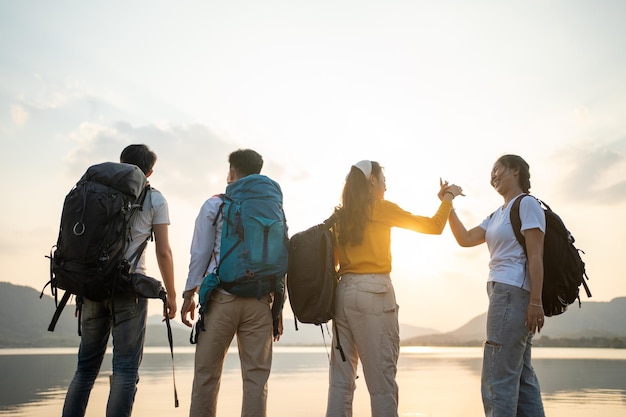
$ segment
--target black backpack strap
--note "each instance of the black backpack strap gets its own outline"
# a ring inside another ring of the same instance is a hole
[[[173,377],[174,393],[175,407],[179,407],[179,403],[177,391],[175,379],[175,368],[174,363],[173,342],[173,338],[169,315],[167,311],[167,295],[165,291],[160,291],[159,298],[163,301],[165,321],[167,330],[167,334],[171,357],[172,363],[172,373]]]
[[[342,347],[340,343],[339,333],[336,324],[335,320],[333,320],[333,327],[335,338],[336,343],[335,350],[336,348],[339,352],[343,362],[345,362],[346,358]],[[322,333],[323,335],[323,331],[322,329]]]
[[[146,247],[149,240],[153,240],[152,230],[149,235],[146,239],[133,253],[127,260],[129,264],[132,264],[128,272],[134,271],[138,263],[140,258]],[[144,189],[140,197],[140,200],[135,208],[139,210],[143,210],[144,202],[151,189],[149,183]],[[135,210],[131,213],[131,217],[129,220],[129,225],[134,216],[137,210]],[[127,239],[130,239],[130,230],[129,228]]]
[[[221,216],[223,220],[223,211],[225,203],[224,202],[225,195],[223,194],[219,194],[218,196],[222,201],[222,202],[219,207],[214,220],[213,222],[213,226],[216,227],[217,227],[217,223],[219,220],[220,216]]]
[[[71,295],[71,293],[67,291],[66,291],[61,299],[58,304],[50,324],[48,328],[48,331],[53,332],[60,316]]]
[[[77,318],[78,334],[80,336],[82,336],[82,315],[83,303],[83,299],[81,296],[77,296],[76,299],[76,303],[75,314]]]
[[[323,222],[324,227],[329,229],[333,227],[338,218],[338,212],[336,211],[334,211],[332,215]]]
[[[45,285],[42,290],[39,297],[41,299],[44,293],[47,286],[50,285],[51,292],[54,298],[55,302],[55,306],[58,306],[58,289],[55,284],[54,277],[53,269],[54,265],[54,249],[58,246],[53,245],[50,251],[50,255],[44,256],[50,260],[49,271],[49,281]]]
[[[527,257],[527,251],[525,242],[525,238],[520,231],[521,227],[520,206],[521,200],[529,194],[523,194],[516,198],[511,207],[510,214],[510,221],[516,238],[518,242],[522,247]]]
[[[581,280],[582,283],[587,295],[589,298],[593,296],[592,295],[588,286],[586,282],[589,278],[586,272],[584,272],[584,279]],[[579,305],[580,303],[580,298],[579,300]]]
[[[201,331],[205,331],[204,322],[204,311],[201,305],[198,310],[198,318],[196,322],[192,327],[189,340],[190,344],[197,344],[198,342],[199,334]]]
[[[146,185],[143,190],[138,199],[137,203],[132,206],[132,208],[137,208],[141,211],[143,211],[143,206],[148,194],[150,193],[151,187],[149,183],[146,183]]]
[[[129,274],[136,269],[137,266],[142,253],[143,253],[147,245],[149,238],[150,240],[150,235],[133,253],[129,258],[128,260],[127,260],[129,264],[132,264],[129,269]]]

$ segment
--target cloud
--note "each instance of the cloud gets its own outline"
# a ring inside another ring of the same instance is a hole
[[[19,127],[24,126],[28,120],[30,114],[26,110],[22,105],[17,104],[11,106],[11,118],[14,124]]]
[[[566,149],[557,156],[559,160],[559,166],[572,167],[562,176],[560,189],[564,199],[581,201],[586,203],[607,204],[618,204],[626,202],[626,136],[609,144],[586,148]]]
[[[112,120],[122,120],[131,118],[129,109],[134,110],[136,106],[127,103],[126,99],[112,94],[94,92],[92,88],[84,86],[70,78],[62,81],[56,79],[48,80],[41,76],[35,75],[24,75],[22,79],[9,89],[6,97],[11,97],[9,117],[15,127],[29,127],[28,137],[32,137],[34,131],[45,132],[46,136],[59,135],[67,135],[68,130],[75,129],[82,123],[88,122],[101,123],[108,123]]]
[[[157,125],[153,124],[137,127],[125,122],[119,122],[113,125],[104,125],[93,123],[84,123],[68,137],[75,144],[66,157],[66,166],[69,175],[79,178],[90,165],[105,161],[117,161],[124,146],[134,143],[144,143],[156,153],[158,158],[152,179],[156,188],[166,191],[169,198],[174,196],[197,204],[197,195],[207,196],[211,192],[224,187],[228,166],[228,155],[239,147],[231,140],[219,134],[202,124],[180,125]],[[285,170],[281,163],[265,158],[263,173],[275,177],[284,176]]]
[[[18,94],[18,98],[22,105],[33,110],[41,110],[58,109],[63,107],[73,100],[89,94],[84,88],[76,82],[68,78],[64,82],[51,81],[39,74],[34,74],[26,80],[27,84],[22,88]]]

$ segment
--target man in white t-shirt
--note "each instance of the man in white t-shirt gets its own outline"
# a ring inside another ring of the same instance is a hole
[[[138,297],[133,293],[117,292],[113,297],[100,302],[84,299],[82,307],[81,328],[82,332],[76,372],[68,389],[63,409],[63,417],[76,416],[84,417],[91,390],[97,377],[107,348],[109,336],[113,336],[113,370],[106,413],[106,417],[122,417],[131,415],[139,376],[138,369],[142,359],[147,316],[147,299]],[[176,316],[176,296],[174,280],[173,258],[168,236],[169,216],[167,201],[158,190],[150,187],[141,210],[136,213],[131,229],[131,240],[126,252],[127,260],[154,233],[156,256],[163,283],[167,292],[167,311],[163,311],[172,319]],[[157,157],[146,145],[139,144],[126,147],[121,153],[120,162],[137,165],[148,178],[152,173]],[[146,274],[144,249],[133,272]]]

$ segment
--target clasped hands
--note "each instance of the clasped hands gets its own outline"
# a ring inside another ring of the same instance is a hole
[[[440,177],[440,190],[438,193],[439,200],[443,200],[446,194],[451,194],[453,199],[459,195],[464,196],[463,191],[461,187],[455,184],[449,184],[448,181],[443,181]]]

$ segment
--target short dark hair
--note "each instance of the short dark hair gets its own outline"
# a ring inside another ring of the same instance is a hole
[[[136,165],[141,169],[143,173],[147,175],[152,169],[157,159],[157,155],[144,144],[134,144],[126,147],[122,152],[120,156],[120,162]]]
[[[519,169],[519,183],[520,187],[524,193],[529,193],[530,187],[530,177],[529,164],[521,157],[517,155],[510,154],[506,154],[501,156],[497,161],[504,166],[511,169]]]
[[[253,174],[259,174],[263,166],[263,159],[261,155],[252,149],[240,149],[231,153],[228,160],[231,167],[235,170],[239,177],[244,177]]]

